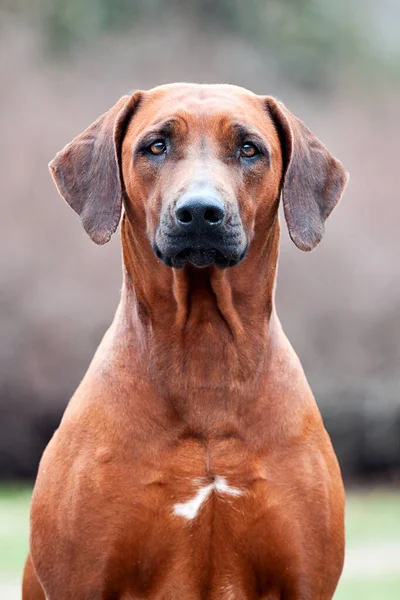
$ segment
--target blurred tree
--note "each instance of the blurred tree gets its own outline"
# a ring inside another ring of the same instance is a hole
[[[321,87],[332,82],[344,65],[349,71],[357,69],[358,76],[364,70],[370,75],[380,51],[369,46],[369,36],[371,11],[365,11],[359,0],[252,0],[141,0],[41,0],[0,0],[1,4],[27,13],[39,22],[44,31],[50,52],[60,55],[83,43],[92,43],[101,36],[115,30],[125,30],[145,23],[154,25],[177,15],[202,27],[205,35],[220,32],[229,32],[252,43],[264,51],[284,76],[289,77],[293,83],[308,87]],[[382,51],[381,58],[387,60]],[[378,60],[380,73],[382,65]]]
[[[114,95],[136,82],[151,84],[186,73],[193,78],[227,79],[254,88],[266,85],[286,91],[285,79],[317,92],[329,88],[331,102],[316,102],[288,86],[289,105],[303,98],[301,115],[343,160],[352,177],[344,205],[330,227],[337,228],[313,257],[304,257],[284,249],[277,304],[286,330],[300,355],[333,440],[346,477],[378,473],[394,479],[400,475],[400,402],[399,349],[400,327],[399,214],[397,164],[399,128],[398,111],[399,98],[393,66],[400,74],[399,0],[167,0],[0,0],[0,96],[1,206],[4,222],[0,263],[0,477],[34,477],[40,457],[111,318],[118,300],[120,266],[118,238],[102,257],[79,228],[57,196],[45,167],[50,156],[113,101]],[[274,85],[262,78],[270,73]]]

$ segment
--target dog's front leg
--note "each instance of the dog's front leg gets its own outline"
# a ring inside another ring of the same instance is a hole
[[[36,574],[30,555],[28,555],[25,565],[23,577],[22,592],[22,600],[46,600],[46,598],[42,587]]]

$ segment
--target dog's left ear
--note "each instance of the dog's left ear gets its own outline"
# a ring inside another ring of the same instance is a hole
[[[283,172],[282,195],[285,216],[290,236],[298,248],[305,251],[311,250],[320,242],[325,228],[324,223],[340,199],[348,181],[348,175],[340,161],[333,157],[319,139],[297,118],[281,103],[270,97],[266,97],[267,108],[274,122],[281,141],[283,160]]]
[[[130,96],[124,96],[110,109],[60,151],[49,164],[50,171],[60,194],[79,216],[86,232],[96,244],[106,244],[118,226],[122,207],[123,184],[120,166],[120,153],[122,141],[127,126],[135,108],[140,100],[140,92]]]

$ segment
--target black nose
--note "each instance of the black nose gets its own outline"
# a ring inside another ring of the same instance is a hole
[[[176,219],[178,224],[187,231],[203,231],[218,228],[223,222],[225,212],[223,204],[218,200],[211,197],[200,197],[197,196],[179,200],[176,209]]]

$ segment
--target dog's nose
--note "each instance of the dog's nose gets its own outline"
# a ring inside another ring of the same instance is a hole
[[[200,231],[215,229],[219,227],[223,222],[225,211],[223,204],[218,200],[212,197],[200,197],[196,196],[180,200],[176,207],[176,219],[179,226],[187,231]]]

